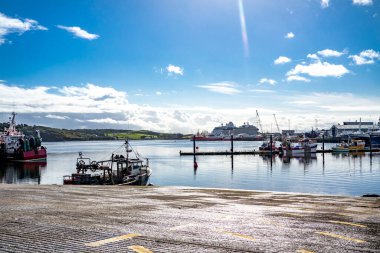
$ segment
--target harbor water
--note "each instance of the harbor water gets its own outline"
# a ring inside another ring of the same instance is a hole
[[[380,154],[375,153],[371,156],[367,153],[343,154],[314,154],[309,157],[300,157],[290,158],[274,156],[245,155],[225,156],[197,156],[198,169],[194,169],[192,156],[180,156],[179,151],[192,152],[192,143],[188,140],[146,140],[142,141],[130,141],[133,148],[142,156],[148,158],[153,173],[150,179],[150,183],[161,186],[188,186],[218,188],[227,188],[255,190],[312,193],[359,196],[370,193],[380,194]],[[75,172],[75,164],[79,152],[93,160],[105,160],[123,146],[123,141],[80,141],[76,142],[52,142],[43,144],[47,147],[48,155],[47,163],[8,163],[0,165],[0,183],[31,184],[62,184],[63,175],[69,175]],[[197,142],[199,151],[225,151],[230,149],[230,144],[227,140],[218,142]],[[234,142],[234,151],[251,150],[257,150],[262,142]],[[325,144],[325,148],[329,149],[333,144]]]

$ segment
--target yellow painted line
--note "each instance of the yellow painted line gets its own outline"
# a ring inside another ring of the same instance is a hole
[[[153,252],[146,248],[142,246],[132,245],[134,246],[129,246],[128,248],[138,253],[153,253]]]
[[[361,227],[367,228],[367,226],[360,224],[347,222],[339,221],[330,220],[329,222],[332,223],[347,225]]]
[[[366,241],[358,239],[352,238],[347,237],[331,233],[327,232],[317,232],[315,233],[319,234],[332,237],[341,239],[351,241],[358,243],[365,243]]]
[[[352,214],[344,213],[335,213],[335,214],[343,216],[347,216],[352,217]]]
[[[128,235],[124,235],[107,239],[94,242],[84,244],[87,246],[96,247],[104,245],[109,243],[116,242],[124,240],[126,240],[130,239],[134,237],[140,236],[140,234],[126,234]]]
[[[245,235],[233,232],[223,231],[225,234],[228,234],[238,237],[250,240],[257,240],[253,237],[248,235]]]
[[[298,251],[297,249],[297,253],[316,253],[313,251],[311,251],[303,249],[299,249]]]

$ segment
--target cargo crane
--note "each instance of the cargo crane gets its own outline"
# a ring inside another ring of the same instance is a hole
[[[260,128],[261,133],[264,135],[264,132],[261,122],[259,115],[258,110],[256,110],[256,114],[257,120],[258,125]]]
[[[277,115],[273,114],[274,118],[278,133],[281,134],[281,130],[280,129],[277,121],[276,116]]]
[[[274,113],[273,115],[277,129],[278,133],[278,135],[275,135],[275,139],[279,141],[281,141],[282,137],[281,138],[282,134],[280,128],[277,121],[276,116]]]

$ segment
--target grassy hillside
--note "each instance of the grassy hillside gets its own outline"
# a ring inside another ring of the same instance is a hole
[[[42,126],[30,126],[23,124],[17,126],[17,129],[21,131],[26,135],[35,135],[35,131],[38,129],[44,141],[64,141],[87,140],[123,140],[128,139],[133,140],[156,139],[180,139],[188,137],[181,134],[160,133],[151,131],[143,130],[134,131],[130,130],[104,129],[61,129]],[[0,123],[1,130],[9,124],[5,123]]]

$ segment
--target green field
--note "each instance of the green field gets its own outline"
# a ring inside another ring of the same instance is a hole
[[[77,141],[100,140],[124,140],[126,139],[133,140],[166,139],[183,139],[190,138],[190,136],[177,133],[162,133],[146,130],[131,130],[109,129],[61,129],[42,126],[29,126],[25,124],[21,124],[17,126],[17,129],[23,132],[27,136],[36,136],[35,131],[38,129],[40,132],[43,141]],[[7,123],[0,123],[1,130],[10,125]]]

